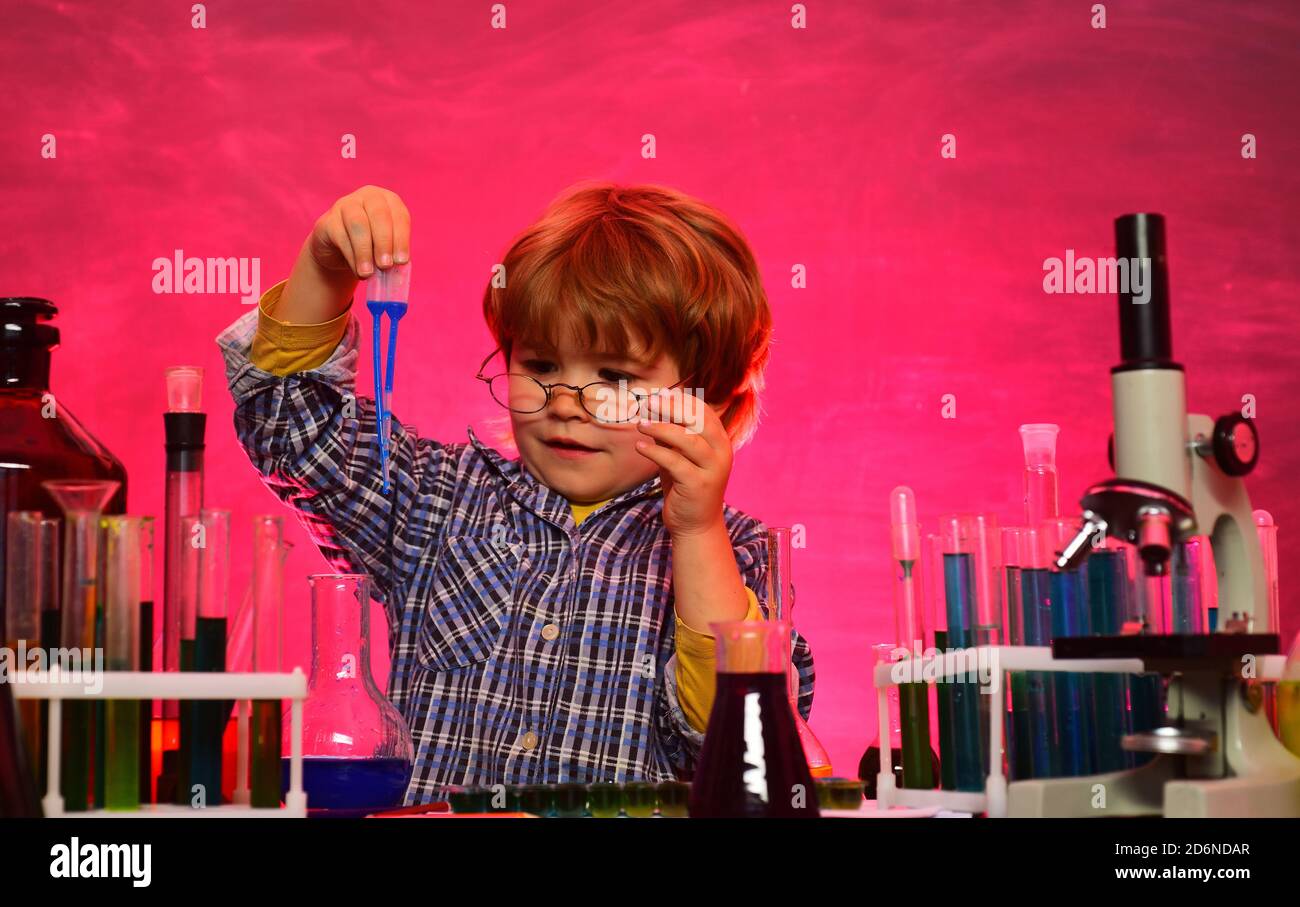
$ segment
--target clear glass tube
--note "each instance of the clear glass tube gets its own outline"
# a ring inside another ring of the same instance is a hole
[[[1050,572],[1039,543],[1041,527],[1023,527],[1019,535],[1020,545],[1019,552],[1022,618],[1021,624],[1026,645],[1038,647],[1049,646],[1051,642],[1052,622],[1050,583]],[[1060,760],[1056,741],[1055,698],[1051,672],[1026,672],[1026,701],[1028,710],[1030,765],[1032,777],[1039,778],[1053,777],[1060,773]]]
[[[5,563],[5,627],[2,641],[12,651],[13,670],[23,670],[30,664],[28,651],[41,647],[43,614],[51,607],[57,608],[58,520],[46,519],[41,511],[12,511],[8,514],[4,549]],[[38,771],[44,762],[44,730],[42,703],[34,699],[24,699],[16,702],[16,713],[20,721],[27,757],[27,765]]]
[[[1170,634],[1199,634],[1204,632],[1204,599],[1202,587],[1203,569],[1203,554],[1208,545],[1208,539],[1197,536],[1175,545],[1170,557],[1170,613],[1166,625]]]
[[[1062,570],[1056,566],[1056,558],[1074,537],[1079,527],[1077,519],[1057,517],[1045,520],[1040,527],[1039,542],[1042,548],[1040,561],[1049,564],[1050,611],[1053,639],[1090,635],[1090,616],[1084,576],[1081,569]],[[1092,679],[1088,674],[1056,672],[1053,678],[1056,707],[1056,724],[1061,774],[1069,778],[1095,773],[1092,735],[1096,724]]]
[[[101,511],[121,484],[114,480],[87,481],[57,480],[43,482],[42,486],[64,512],[64,541],[60,637],[58,644],[61,648],[91,651],[95,648],[95,621],[98,596],[98,564],[99,522]],[[94,749],[93,725],[95,712],[92,702],[71,700],[63,704],[61,788],[66,811],[83,811],[89,808],[91,800],[91,756]]]
[[[924,616],[923,563],[914,495],[910,488],[899,486],[890,493],[891,549],[893,554],[895,627],[896,646],[910,657],[921,658],[927,646]],[[895,688],[899,701],[902,759],[901,786],[916,789],[933,789],[936,783],[933,770],[934,756],[930,738],[929,685],[923,682],[904,683]]]
[[[161,629],[155,609],[155,571],[154,567],[156,519],[152,516],[141,516],[140,521],[140,589],[139,626],[139,656],[137,670],[144,672],[154,672],[156,651],[161,640]],[[139,757],[139,796],[143,803],[153,802],[153,779],[161,768],[161,725],[155,721],[162,716],[155,700],[139,701],[139,738],[137,746]]]
[[[135,671],[139,661],[139,617],[141,566],[140,518],[114,515],[104,519],[105,563],[105,619],[106,665],[110,671]],[[106,703],[105,807],[110,810],[137,810],[140,802],[139,702],[132,700],[111,700]]]
[[[1037,527],[1045,520],[1059,515],[1058,481],[1056,467],[1056,448],[1059,426],[1047,423],[1023,424],[1019,430],[1021,436],[1025,460],[1023,479],[1025,518],[1027,527]]]
[[[280,672],[281,666],[283,618],[283,584],[284,562],[290,547],[283,539],[283,517],[259,514],[253,518],[252,625],[253,634],[252,667],[255,672]],[[251,804],[259,808],[275,808],[281,804],[281,773],[282,705],[276,700],[259,700],[252,703],[251,736]]]
[[[981,609],[977,598],[988,588],[979,581],[980,565],[978,550],[979,543],[973,514],[948,514],[941,517],[944,594],[948,624],[948,641],[951,648],[964,649],[979,645],[976,631],[977,615]],[[980,695],[978,683],[969,681],[951,682],[952,740],[955,750],[955,782],[957,790],[974,792],[984,789],[986,770],[986,748],[983,744],[989,719],[986,697]]]
[[[229,572],[230,512],[222,510],[204,509],[190,525],[190,548],[196,586],[193,602],[192,670],[199,672],[224,672],[226,667],[227,623]],[[201,796],[208,807],[222,803],[222,739],[232,703],[224,701],[201,700],[189,703],[190,723],[189,773],[186,779],[186,798],[192,802],[194,797]],[[192,608],[186,603],[185,622],[190,620]]]
[[[1032,754],[1028,678],[1026,672],[1008,672],[1006,689],[1010,692],[1006,698],[1007,718],[1004,738],[1007,742],[1007,773],[1011,780],[1032,778]],[[1004,620],[1007,644],[1014,646],[1025,646],[1020,556],[1022,529],[1018,527],[1004,527],[1001,532],[1002,543]]]
[[[792,541],[790,527],[769,527],[767,553],[767,600],[770,619],[787,621],[791,627],[791,646],[794,639],[792,612],[794,604],[794,589],[792,581]],[[818,739],[798,712],[798,672],[787,658],[787,689],[794,718],[810,771],[814,777],[831,776],[833,772],[829,757]]]
[[[1269,623],[1267,628],[1259,629],[1256,623],[1256,632],[1281,633],[1280,612],[1280,602],[1278,576],[1278,528],[1269,512],[1263,509],[1252,512],[1261,548],[1268,593],[1269,609]]]

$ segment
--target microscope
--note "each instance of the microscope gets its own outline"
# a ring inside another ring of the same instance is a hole
[[[1010,816],[1300,817],[1300,761],[1277,741],[1266,717],[1261,677],[1280,675],[1279,628],[1271,625],[1264,563],[1243,478],[1258,462],[1258,437],[1251,421],[1236,413],[1213,419],[1186,411],[1185,373],[1172,354],[1164,217],[1157,214],[1129,214],[1115,221],[1117,259],[1150,263],[1149,284],[1140,297],[1121,284],[1119,298],[1121,363],[1111,369],[1114,429],[1110,460],[1116,476],[1091,486],[1081,500],[1083,526],[1056,559],[1058,569],[1075,569],[1109,536],[1136,547],[1141,582],[1168,576],[1173,550],[1194,536],[1209,535],[1218,580],[1220,624],[1214,633],[1167,634],[1148,598],[1145,611],[1125,635],[1058,638],[1052,644],[1053,659],[1135,659],[1168,679],[1167,725],[1123,738],[1123,749],[1157,754],[1140,768],[1084,777],[1038,779],[1012,782],[1007,790]]]

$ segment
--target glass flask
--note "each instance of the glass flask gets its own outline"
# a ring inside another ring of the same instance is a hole
[[[716,694],[688,803],[692,818],[812,818],[820,816],[813,782],[790,703],[787,678],[792,628],[787,620],[712,623],[716,649]]]
[[[310,810],[371,810],[401,805],[410,779],[413,756],[412,740],[404,719],[374,683],[370,663],[370,607],[369,578],[363,575],[320,574],[309,577],[312,604],[313,652],[308,692],[303,711],[303,782]],[[288,790],[289,756],[282,758],[282,790]],[[283,753],[290,753],[288,734],[292,724],[285,715]]]
[[[94,651],[96,640],[96,611],[98,599],[99,525],[102,509],[118,490],[118,482],[110,480],[98,481],[56,480],[42,483],[44,488],[63,510],[65,537],[63,553],[60,647],[83,656],[70,661],[69,666],[88,668],[83,655]],[[96,703],[89,700],[70,700],[63,703],[61,789],[66,811],[83,811],[89,808],[93,781],[91,756],[97,746],[94,735]]]
[[[792,621],[794,598],[792,579],[791,529],[787,527],[768,527],[767,566],[767,600],[770,619],[791,622],[792,645],[794,632]],[[788,662],[788,692],[791,710],[808,763],[810,773],[815,777],[829,777],[834,773],[829,756],[814,733],[800,715],[798,709],[799,675],[792,662]]]
[[[0,534],[4,533],[4,514],[13,510],[40,510],[48,517],[60,517],[59,508],[42,487],[43,482],[56,479],[111,480],[117,483],[115,492],[103,511],[112,515],[126,512],[127,475],[122,463],[75,418],[63,398],[50,393],[51,352],[59,345],[60,331],[50,321],[58,314],[55,304],[41,298],[0,298],[0,316],[6,328],[0,333],[0,512]]]

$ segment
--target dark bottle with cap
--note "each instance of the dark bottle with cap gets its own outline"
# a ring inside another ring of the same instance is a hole
[[[126,508],[127,476],[123,464],[74,417],[63,398],[50,391],[51,358],[60,338],[59,328],[50,323],[58,313],[55,305],[47,300],[28,297],[0,297],[0,629],[4,626],[2,599],[4,592],[4,533],[9,510],[38,510],[50,517],[60,518],[63,512],[41,487],[43,481],[53,479],[111,479],[120,482],[119,488],[104,510],[105,514],[123,514]],[[53,641],[42,638],[46,646]]]

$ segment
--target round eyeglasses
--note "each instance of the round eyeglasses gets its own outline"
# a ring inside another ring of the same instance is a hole
[[[490,376],[483,374],[487,364],[499,352],[500,348],[491,353],[479,367],[476,378],[487,383],[493,401],[515,413],[538,413],[549,405],[555,387],[565,387],[575,392],[579,403],[586,413],[600,423],[617,424],[634,421],[643,413],[650,414],[650,408],[646,402],[651,395],[630,390],[626,381],[616,382],[598,381],[579,386],[557,382],[546,384],[526,374],[505,372]],[[676,387],[688,379],[682,379],[670,387]]]

